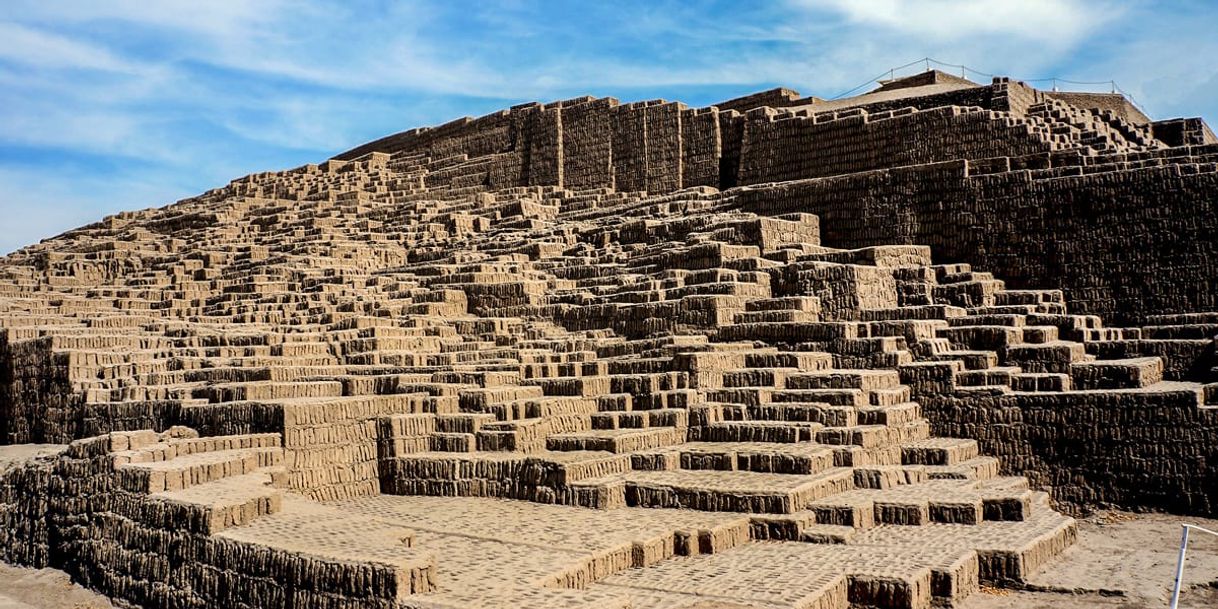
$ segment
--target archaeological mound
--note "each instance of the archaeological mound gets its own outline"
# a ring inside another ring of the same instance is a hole
[[[168,207],[120,213],[0,258],[0,561],[58,569],[123,606],[151,608],[400,608],[821,609],[954,607],[982,586],[1019,586],[1074,542],[1075,516],[1100,507],[1218,516],[1218,391],[1215,356],[1218,301],[1218,140],[1201,119],[1151,120],[1121,95],[1042,91],[1003,77],[982,85],[934,71],[891,81],[864,95],[830,102],[780,88],[698,109],[672,102],[582,98],[531,105],[391,135],[318,164],[248,176]]]

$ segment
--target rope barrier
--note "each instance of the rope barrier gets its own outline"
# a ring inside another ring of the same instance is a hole
[[[966,73],[970,73],[995,79],[995,74],[977,70],[962,64],[953,64],[940,61],[929,57],[925,57],[891,69],[851,89],[831,98],[830,101],[843,98],[873,83],[878,82],[886,76],[890,80],[895,79],[897,72],[910,67],[922,64],[928,72],[933,64],[940,67],[960,68],[962,78],[967,78]],[[1056,92],[1058,83],[1088,86],[1107,85],[1111,93],[1120,94],[1129,100],[1132,105],[1144,112],[1141,106],[1133,96],[1122,90],[1114,80],[1100,81],[1079,81],[1057,77],[1049,77],[1036,79],[1016,79],[1028,83],[1052,82],[1052,91]]]

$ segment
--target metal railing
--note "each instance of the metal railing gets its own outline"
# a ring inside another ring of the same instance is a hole
[[[1207,533],[1218,537],[1218,532],[1194,525],[1188,524],[1182,524],[1183,529],[1173,592],[1171,600],[1170,609],[1178,609],[1179,597],[1183,580],[1183,574],[1188,543],[1191,530]]]

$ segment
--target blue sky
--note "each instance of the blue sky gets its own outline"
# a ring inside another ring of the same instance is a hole
[[[629,100],[663,98],[701,105],[777,85],[824,97],[833,97],[889,69],[924,56],[1025,79],[1055,76],[1085,81],[1114,79],[1154,117],[1197,116],[1218,120],[1218,1],[1144,2],[1093,0],[782,0],[768,3],[643,1],[529,2],[254,0],[5,0],[0,8],[0,254],[118,211],[165,205],[252,172],[297,167],[389,133],[469,115],[478,116],[522,101],[558,99],[586,94]]]

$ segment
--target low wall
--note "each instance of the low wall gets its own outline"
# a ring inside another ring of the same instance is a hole
[[[111,597],[120,605],[153,608],[206,607],[366,607],[394,609],[400,596],[412,591],[399,588],[406,579],[391,565],[338,560],[207,534],[206,519],[194,518],[177,504],[121,489],[116,473],[111,435],[75,441],[38,458],[16,459],[0,452],[0,561],[31,567],[54,567],[66,571],[75,582]]]
[[[1002,396],[957,398],[942,396],[917,396],[935,435],[976,438],[983,453],[1000,458],[1004,475],[1025,475],[1035,487],[1048,489],[1061,507],[1078,513],[1097,506],[1107,506],[1209,516],[1218,511],[1218,408],[1199,406],[1198,390],[1184,390],[1163,392],[1125,391],[1014,394]]]

